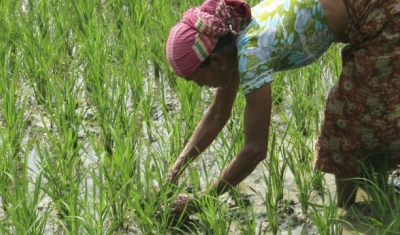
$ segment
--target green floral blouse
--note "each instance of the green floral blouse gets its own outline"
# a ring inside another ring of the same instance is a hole
[[[242,87],[246,95],[273,80],[272,72],[298,68],[312,63],[318,59],[330,46],[333,40],[333,35],[329,28],[321,6],[318,0],[265,0],[252,8],[252,13],[253,19],[247,28],[240,33],[237,43],[238,49],[239,70]]]

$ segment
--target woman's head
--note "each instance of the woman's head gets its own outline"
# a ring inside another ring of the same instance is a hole
[[[237,50],[236,45],[237,35],[233,33],[230,33],[226,35],[219,38],[217,43],[210,55],[200,64],[198,68],[193,71],[189,76],[183,77],[188,81],[192,81],[196,83],[200,86],[204,86],[216,88],[227,88],[230,83],[232,78],[238,74],[238,69]]]
[[[236,50],[235,51],[235,55],[232,54],[233,51],[231,49],[233,46],[236,49],[236,34],[233,32],[228,33],[228,34],[218,38],[218,40],[214,48],[210,54],[210,55],[214,53],[223,54],[227,55],[228,57],[231,56],[236,56]],[[204,60],[203,60],[199,66],[200,68],[204,68],[208,67],[211,63],[211,57],[209,56]]]
[[[192,8],[185,12],[182,20],[172,27],[167,43],[166,50],[167,58],[172,68],[177,75],[186,78],[204,62],[214,50],[220,38],[240,31],[246,27],[251,20],[251,12],[248,4],[240,0],[206,0],[201,6]]]

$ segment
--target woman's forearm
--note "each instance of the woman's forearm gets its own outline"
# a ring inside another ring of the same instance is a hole
[[[270,119],[271,115],[271,85],[267,84],[250,94],[246,96],[247,101],[244,120],[245,143],[235,158],[233,159],[222,173],[220,179],[211,187],[211,191],[219,195],[225,192],[231,186],[235,186],[245,179],[256,167],[260,162],[266,158],[267,152]]]
[[[251,174],[260,162],[266,158],[266,152],[257,152],[249,150],[242,149],[237,156],[233,159],[222,173],[220,178],[212,184],[211,189],[211,193],[218,195],[225,193],[229,188],[237,185],[244,180],[247,176]]]
[[[205,113],[197,126],[194,131],[191,137],[183,150],[178,157],[174,164],[169,173],[169,181],[176,184],[180,174],[185,168],[187,164],[199,156],[215,139],[226,123],[229,118],[222,116],[218,114],[214,107],[210,107]]]
[[[176,160],[168,175],[168,181],[175,184],[177,183],[180,173],[184,170],[188,163],[200,155],[215,139],[231,116],[232,108],[237,92],[239,84],[239,79],[238,75],[232,79],[229,86],[224,89],[218,88],[212,104],[205,112],[201,120],[195,129],[190,139]]]

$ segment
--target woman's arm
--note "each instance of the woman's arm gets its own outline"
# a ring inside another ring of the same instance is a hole
[[[168,174],[168,179],[169,183],[177,184],[180,175],[190,161],[196,158],[201,153],[211,144],[230,118],[232,108],[237,92],[239,84],[239,78],[235,76],[231,81],[229,86],[225,89],[219,88],[217,89],[215,97],[212,103],[205,113],[195,129],[193,134],[185,147],[178,157]]]
[[[271,114],[271,84],[269,83],[246,96],[245,123],[245,142],[238,154],[229,164],[225,170],[221,173],[221,177],[211,186],[210,192],[214,194],[220,195],[227,191],[229,187],[235,186],[245,179],[256,167],[262,160],[266,158],[268,142],[270,118]],[[185,194],[180,194],[177,198],[172,208],[172,215],[178,217],[185,213],[188,215],[198,211],[195,201]]]
[[[230,163],[221,175],[221,178],[212,186],[211,191],[219,195],[227,191],[229,187],[237,185],[247,177],[256,167],[260,162],[266,158],[267,152],[268,141],[271,110],[271,83],[269,83],[246,96],[246,101],[247,101],[244,120],[245,142],[238,154]]]
[[[348,23],[349,17],[348,11],[345,4],[343,0],[320,0],[320,3],[323,9],[325,15],[328,20],[329,26],[332,31],[334,35],[334,41],[337,42],[347,43],[349,39],[346,31]]]

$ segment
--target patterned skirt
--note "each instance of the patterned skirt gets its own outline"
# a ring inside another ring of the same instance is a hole
[[[341,176],[354,177],[360,176],[362,169],[362,163],[371,156],[383,158],[377,162],[387,162],[391,166],[397,166],[400,162],[400,0],[344,0],[348,10],[350,19],[348,25],[347,31],[349,38],[349,43],[342,51],[343,68],[338,83],[332,88],[327,101],[324,121],[321,128],[321,132],[316,145],[317,158],[315,164],[315,169]]]

